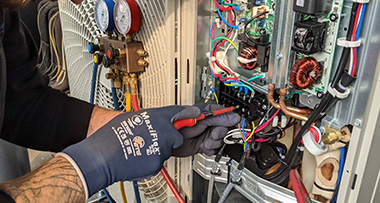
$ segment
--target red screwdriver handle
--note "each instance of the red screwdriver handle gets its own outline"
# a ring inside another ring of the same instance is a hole
[[[178,130],[184,127],[191,127],[195,125],[197,121],[197,119],[182,119],[184,120],[180,120],[173,122],[174,127]]]
[[[205,113],[203,113],[198,117],[194,119],[186,119],[180,120],[173,122],[174,127],[178,130],[184,127],[191,127],[195,125],[196,125],[197,121],[199,121],[205,119],[206,117],[210,117],[219,115],[231,112],[236,108],[234,107],[230,107],[222,109],[221,109]]]

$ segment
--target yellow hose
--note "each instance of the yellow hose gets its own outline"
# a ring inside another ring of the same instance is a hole
[[[130,112],[132,108],[131,101],[131,93],[127,93],[125,94],[126,100],[126,112]]]
[[[120,190],[123,202],[124,203],[128,203],[126,196],[124,185],[125,184],[121,181],[119,181]]]

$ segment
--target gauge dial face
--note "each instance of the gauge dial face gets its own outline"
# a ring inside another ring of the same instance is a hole
[[[115,23],[117,30],[122,34],[126,34],[130,31],[131,27],[132,20],[130,7],[126,1],[127,0],[118,0],[115,5],[114,11],[114,15]]]
[[[107,3],[104,1],[106,0],[99,0],[96,2],[95,9],[95,19],[98,26],[100,30],[105,31],[108,29],[110,22],[109,9]]]

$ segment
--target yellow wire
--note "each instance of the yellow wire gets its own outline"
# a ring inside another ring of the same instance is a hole
[[[212,43],[213,47],[213,51],[215,48],[214,44],[216,40],[220,39],[224,39],[231,43],[234,47],[237,52],[239,52],[239,50],[237,46],[233,41],[226,37],[222,36],[220,37],[218,37],[214,39]]]
[[[252,127],[253,125],[252,131],[248,138],[247,138],[245,142],[246,142],[253,136],[256,126],[255,128],[255,124],[256,123],[252,122]]]
[[[217,96],[215,92],[214,91],[214,96],[217,103],[219,106],[219,101]]]
[[[121,181],[119,181],[119,184],[122,198],[123,202],[124,203],[128,203],[125,192],[124,183]]]

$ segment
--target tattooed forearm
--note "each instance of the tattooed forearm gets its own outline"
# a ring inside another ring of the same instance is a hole
[[[54,158],[41,167],[18,179],[10,181],[0,185],[0,189],[9,195],[17,202],[84,202],[85,198],[83,187],[82,183],[77,173],[70,163],[63,157],[58,156]]]

